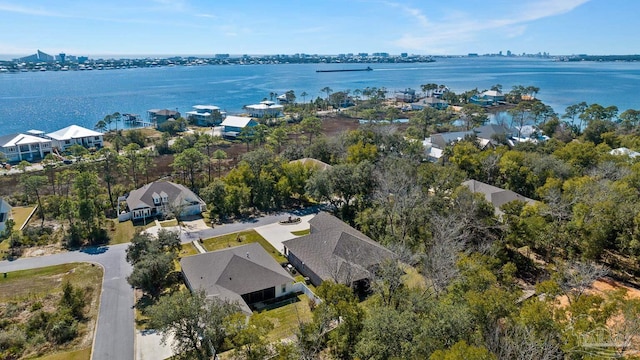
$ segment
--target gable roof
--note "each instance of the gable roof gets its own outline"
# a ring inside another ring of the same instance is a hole
[[[62,140],[68,140],[80,138],[99,136],[103,135],[102,133],[95,131],[76,125],[72,125],[67,127],[51,133],[46,134],[46,136],[55,140],[61,141]]]
[[[193,290],[203,289],[208,297],[213,296],[232,301],[238,301],[243,311],[251,313],[250,309],[240,296],[253,292],[294,282],[290,274],[281,267],[264,249],[259,243],[251,243],[250,244],[182,258],[180,262],[184,276]]]
[[[229,115],[231,116],[228,116],[222,121],[221,126],[225,126],[243,128],[249,125],[250,123],[253,119],[249,117],[245,117],[235,116]]]
[[[482,193],[487,201],[494,205],[497,214],[501,214],[503,213],[500,209],[501,206],[512,201],[522,201],[528,204],[534,204],[535,200],[526,197],[510,190],[500,188],[475,180],[469,180],[462,183],[462,185],[466,186],[474,193]]]
[[[476,136],[480,138],[492,140],[492,137],[497,134],[505,134],[510,135],[512,132],[512,130],[502,125],[494,124],[487,124],[482,126],[474,128],[473,131],[478,135]]]
[[[395,254],[352,227],[326,212],[321,212],[310,220],[311,230],[309,235],[282,242],[286,248],[323,280],[338,278],[341,283],[345,280],[357,281],[368,277],[368,270],[372,267],[387,259],[395,258]]]
[[[12,210],[10,209],[12,208],[8,202],[2,198],[0,198],[0,213],[7,213]]]
[[[322,171],[332,168],[332,166],[319,160],[312,158],[301,158],[303,159],[299,159],[290,161],[290,163],[300,163],[306,166],[309,166]]]
[[[176,206],[196,202],[202,204],[206,203],[190,190],[182,185],[167,181],[157,181],[152,183],[147,184],[140,188],[130,192],[126,199],[127,205],[130,210],[141,208],[150,208],[155,207],[153,199],[155,195],[160,197],[164,194],[166,194],[170,204]]]
[[[15,146],[22,145],[37,143],[46,143],[51,142],[51,140],[31,135],[19,133],[15,133],[17,134],[12,134],[0,136],[0,147],[11,147]]]

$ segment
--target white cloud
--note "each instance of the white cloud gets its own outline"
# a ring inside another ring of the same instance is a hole
[[[67,17],[64,14],[48,10],[41,7],[30,7],[12,4],[4,3],[0,3],[0,12],[7,12],[23,14],[28,15],[38,16],[57,17]]]
[[[478,15],[458,9],[451,11],[452,16],[442,19],[435,24],[427,20],[426,16],[418,9],[412,9],[400,4],[384,2],[389,6],[403,9],[403,13],[408,13],[415,17],[421,25],[421,30],[403,34],[395,43],[399,47],[409,49],[426,51],[432,53],[448,53],[441,50],[453,47],[453,41],[458,44],[468,42],[481,37],[492,31],[499,31],[503,37],[514,38],[525,34],[528,23],[541,19],[567,13],[591,0],[532,0],[512,3],[513,7],[509,10],[505,8],[503,12],[497,11],[495,18],[483,18],[477,21]]]

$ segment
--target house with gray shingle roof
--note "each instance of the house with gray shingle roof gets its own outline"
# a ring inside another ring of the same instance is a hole
[[[371,272],[382,262],[396,257],[394,253],[330,214],[322,212],[309,220],[310,234],[305,236],[289,240],[283,242],[285,254],[290,262],[300,273],[309,278],[312,283],[317,286],[323,281],[328,280],[350,285],[369,279]]]
[[[246,245],[185,257],[180,260],[181,268],[186,283],[190,290],[203,290],[208,298],[215,297],[237,303],[245,314],[251,315],[251,305],[283,296],[295,291],[293,285],[294,280],[289,273],[268,254],[259,243],[251,243]]]
[[[496,215],[501,215],[504,213],[499,209],[505,204],[514,201],[522,201],[529,205],[534,204],[535,200],[526,197],[510,190],[500,188],[475,180],[469,180],[462,183],[462,185],[468,187],[471,192],[483,194],[486,200],[491,203],[495,208]]]
[[[118,217],[120,221],[125,221],[130,219],[134,221],[157,217],[167,216],[171,215],[176,216],[184,216],[197,215],[206,210],[206,204],[200,197],[184,186],[179,184],[167,181],[158,181],[145,185],[141,188],[132,191],[127,195],[118,199]]]

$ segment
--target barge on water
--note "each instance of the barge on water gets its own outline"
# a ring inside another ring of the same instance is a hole
[[[366,67],[368,68],[352,69],[344,69],[326,70],[316,70],[317,73],[334,72],[345,72],[364,71],[370,71],[374,70],[370,67]]]

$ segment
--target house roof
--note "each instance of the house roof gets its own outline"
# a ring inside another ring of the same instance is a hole
[[[68,140],[89,137],[100,136],[104,135],[102,133],[95,131],[76,125],[72,125],[67,127],[51,133],[46,134],[46,136],[55,140],[61,141],[62,140]]]
[[[167,116],[175,116],[179,115],[179,112],[177,111],[166,109],[150,109],[152,110],[148,110],[148,112],[154,115]]]
[[[161,197],[166,194],[170,204],[177,206],[184,204],[198,203],[205,204],[205,202],[189,189],[182,185],[166,181],[157,181],[152,183],[147,184],[140,188],[130,192],[126,199],[127,205],[130,211],[134,209],[147,208],[155,207],[153,199],[155,195]]]
[[[0,198],[0,214],[7,213],[12,210],[10,209],[12,208],[9,203],[2,198]]]
[[[640,156],[640,153],[625,147],[622,147],[611,150],[609,153],[612,155],[625,155],[631,158],[635,158],[639,156]]]
[[[241,295],[294,282],[290,274],[281,267],[264,249],[259,243],[252,243],[246,245],[182,258],[180,262],[184,276],[192,289],[203,289],[207,296],[213,296],[232,301],[238,301],[244,312],[252,313],[247,304],[242,300]]]
[[[475,134],[473,131],[462,131],[458,132],[454,132],[438,133],[431,135],[431,141],[433,144],[437,144],[441,142],[445,144],[448,144],[454,141],[462,140],[467,136],[471,136]]]
[[[247,117],[234,116],[230,115],[231,116],[228,116],[222,121],[221,126],[225,126],[243,128],[249,125],[253,118]]]
[[[497,134],[511,134],[512,130],[505,127],[506,126],[495,124],[487,124],[482,126],[474,128],[473,130],[479,138],[487,139],[492,140],[492,137]]]
[[[332,279],[342,282],[346,280],[357,281],[368,277],[368,269],[386,259],[395,258],[395,254],[352,227],[326,212],[321,212],[310,220],[311,231],[309,235],[285,241],[283,245],[302,262],[323,280]]]
[[[322,170],[326,170],[332,167],[332,166],[319,160],[312,158],[301,158],[303,159],[299,159],[295,160],[289,162],[292,163],[300,163],[306,166],[310,166],[317,169]]]
[[[501,97],[504,96],[502,92],[493,90],[488,90],[481,93],[481,96],[497,97]]]
[[[196,105],[192,107],[197,110],[207,110],[212,111],[219,110],[221,109],[217,106],[211,105]]]
[[[500,207],[503,205],[512,201],[522,201],[528,204],[534,204],[535,200],[526,197],[510,190],[500,188],[475,180],[469,180],[462,183],[462,185],[466,186],[474,193],[480,193],[484,195],[486,200],[494,205],[497,214],[502,214]]]
[[[21,145],[31,144],[38,143],[50,143],[52,140],[31,135],[19,133],[15,133],[17,134],[12,134],[0,136],[0,147],[11,147]]]

